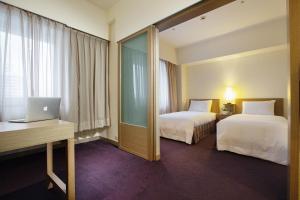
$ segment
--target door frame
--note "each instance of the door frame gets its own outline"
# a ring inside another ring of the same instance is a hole
[[[156,57],[154,53],[156,46],[155,40],[156,41],[155,27],[152,25],[139,31],[119,41],[118,42],[118,144],[119,148],[133,154],[143,158],[151,161],[155,159],[155,150],[156,146],[155,142],[156,128],[156,116],[155,112],[156,104],[156,69],[155,65]],[[147,32],[147,37],[148,45],[147,43],[148,53],[147,62],[149,67],[148,70],[148,83],[150,83],[148,86],[148,116],[147,147],[148,155],[144,155],[122,146],[122,142],[121,125],[121,66],[122,52],[121,48],[123,43],[137,36]]]
[[[289,125],[290,133],[289,142],[290,146],[289,153],[290,158],[289,175],[289,198],[293,200],[300,199],[300,192],[299,194],[300,186],[299,182],[300,180],[300,176],[299,169],[300,171],[299,161],[300,163],[299,152],[300,139],[299,130],[299,100],[300,62],[300,19],[300,0],[287,0],[289,27],[288,27],[290,50],[290,95],[289,103],[290,109],[289,108],[290,127]]]

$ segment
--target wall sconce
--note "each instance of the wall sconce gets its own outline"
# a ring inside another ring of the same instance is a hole
[[[236,95],[232,87],[227,87],[225,92],[224,97],[226,101],[226,105],[225,103],[224,106],[222,110],[224,113],[229,114],[233,114],[235,111],[235,106],[234,102]]]

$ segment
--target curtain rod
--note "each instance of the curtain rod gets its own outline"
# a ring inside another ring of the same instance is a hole
[[[14,7],[18,9],[22,10],[28,13],[36,15],[40,17],[42,17],[46,19],[54,22],[59,23],[67,27],[72,29],[83,33],[86,34],[90,35],[94,37],[99,38],[108,42],[111,42],[108,40],[103,38],[92,34],[78,29],[70,26],[66,24],[52,19],[48,17],[46,17],[44,16],[31,11],[29,11],[27,10],[14,5],[12,5],[8,3],[1,1],[0,2],[0,3],[4,4],[8,6]]]

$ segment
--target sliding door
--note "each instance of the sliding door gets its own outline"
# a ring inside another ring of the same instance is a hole
[[[155,126],[154,122],[155,118],[155,80],[154,82],[155,74],[154,45],[155,31],[153,27],[149,27],[123,40],[119,44],[119,61],[120,66],[119,73],[119,135],[119,147],[124,150],[149,160],[154,160],[154,136]]]

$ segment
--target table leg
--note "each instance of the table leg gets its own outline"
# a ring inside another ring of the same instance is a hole
[[[47,173],[48,177],[51,177],[50,176],[53,172],[53,143],[47,143]],[[50,178],[49,178],[50,182],[48,186],[48,189],[52,189],[53,187],[53,183],[52,183]]]
[[[68,139],[67,144],[67,181],[67,199],[70,200],[75,200],[75,151],[74,144],[75,142],[73,138],[72,139]]]

